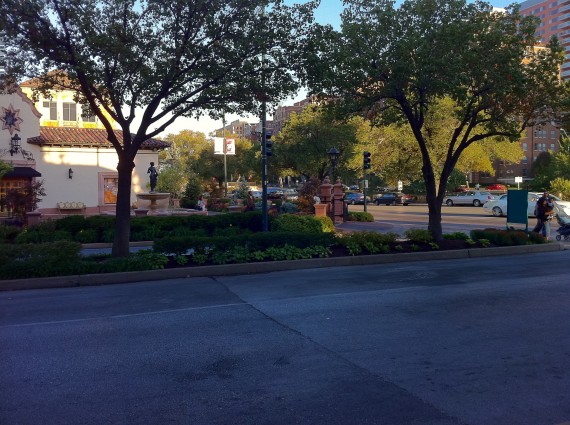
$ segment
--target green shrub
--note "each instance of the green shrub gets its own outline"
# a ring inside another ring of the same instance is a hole
[[[348,221],[365,222],[374,222],[374,218],[373,215],[367,212],[349,212],[348,215]]]
[[[469,239],[469,237],[466,233],[460,232],[452,232],[454,233],[449,233],[443,234],[443,238],[449,240],[465,240],[465,241]]]
[[[293,232],[300,233],[304,232],[309,233],[334,232],[334,225],[329,217],[316,217],[312,215],[281,214],[273,219],[271,224],[272,224],[271,230],[278,232]]]
[[[81,261],[80,251],[81,247],[80,243],[69,241],[58,241],[56,242],[21,244],[4,244],[0,245],[0,275],[2,279],[10,279],[34,277],[44,277],[71,274],[75,274]]]
[[[98,237],[96,229],[81,229],[75,234],[74,239],[76,241],[84,244],[87,243],[94,243],[98,242]]]
[[[38,244],[59,241],[73,241],[73,234],[66,230],[56,228],[55,222],[47,222],[25,229],[17,235],[14,242],[17,244],[27,244],[34,243]]]
[[[334,224],[331,218],[327,216],[325,217],[317,216],[319,217],[314,217],[321,225],[321,231],[325,233],[334,233],[336,229]]]
[[[13,243],[18,235],[23,231],[23,229],[17,226],[5,225],[0,225],[0,243]]]
[[[430,231],[426,229],[407,229],[404,233],[405,236],[409,241],[419,243],[428,243],[433,242],[433,237]]]
[[[159,239],[154,242],[153,249],[156,252],[177,255],[183,255],[192,250],[199,250],[224,251],[237,246],[247,247],[250,251],[263,250],[273,246],[283,246],[287,244],[301,248],[303,248],[314,245],[331,246],[335,244],[335,236],[331,233],[309,233],[303,232],[299,233],[287,232],[260,232],[256,233],[243,234],[232,236],[206,237],[170,236]]]
[[[286,201],[281,204],[280,208],[280,212],[284,214],[294,214],[298,212],[299,210],[297,204],[292,202]]]
[[[479,241],[483,239],[488,240],[491,244],[499,246],[506,246],[521,245],[541,243],[545,243],[547,240],[540,235],[530,232],[528,235],[525,231],[512,229],[506,230],[490,228],[486,229],[475,229],[471,231],[471,239]]]
[[[337,241],[339,245],[345,247],[351,255],[357,255],[362,253],[363,251],[370,254],[374,254],[380,252],[387,252],[388,245],[394,243],[399,235],[392,233],[388,233],[384,234],[376,232],[362,231],[364,232],[354,232],[346,234],[341,234],[337,236]]]

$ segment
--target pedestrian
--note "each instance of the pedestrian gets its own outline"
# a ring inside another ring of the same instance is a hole
[[[533,231],[536,232],[541,232],[544,237],[548,240],[550,237],[550,222],[554,215],[554,206],[552,198],[550,198],[548,191],[545,191],[542,196],[539,198],[535,207],[535,214],[537,218],[537,223]]]
[[[255,207],[255,199],[254,199],[252,191],[248,191],[246,199],[246,204],[244,208],[244,212],[247,211],[254,211]]]
[[[204,195],[200,195],[198,199],[197,205],[197,209],[201,211],[207,211],[207,200],[202,196]]]

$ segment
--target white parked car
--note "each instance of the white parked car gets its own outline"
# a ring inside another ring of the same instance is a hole
[[[471,205],[477,207],[481,206],[490,201],[497,198],[489,192],[483,191],[465,191],[467,192],[456,193],[458,194],[449,195],[445,197],[443,203],[449,206],[458,205]]]
[[[557,214],[563,215],[570,216],[570,201],[564,201],[562,200],[558,197],[551,194],[548,195],[554,200],[554,212]],[[532,192],[530,193],[536,197],[536,199],[534,203],[544,194],[542,193],[538,193]],[[534,210],[534,205],[533,207],[533,212]]]
[[[495,216],[506,216],[508,212],[508,194],[504,194],[497,199],[486,203],[483,207],[485,211]],[[562,200],[556,196],[550,195],[550,197],[554,199],[554,207],[555,213],[559,213],[562,215],[570,215],[570,202]],[[528,200],[527,213],[530,218],[535,216],[534,210],[535,210],[536,203],[543,193],[528,192]]]

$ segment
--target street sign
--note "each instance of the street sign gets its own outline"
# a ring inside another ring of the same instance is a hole
[[[403,182],[399,180],[398,183],[398,191],[402,191],[403,189]]]
[[[363,180],[363,186],[364,188],[368,188],[368,180],[366,179],[367,180]]]

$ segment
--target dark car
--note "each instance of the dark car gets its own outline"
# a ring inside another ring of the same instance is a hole
[[[284,190],[278,187],[268,187],[267,190],[267,195],[268,199],[272,200],[276,200],[281,199],[284,197]]]
[[[375,205],[402,205],[407,206],[411,202],[415,201],[415,197],[411,195],[407,195],[403,193],[399,192],[387,192],[378,195],[374,201]]]
[[[351,192],[347,192],[349,193],[345,193],[344,201],[349,204],[353,205],[358,204],[364,204],[364,195],[361,193]]]

